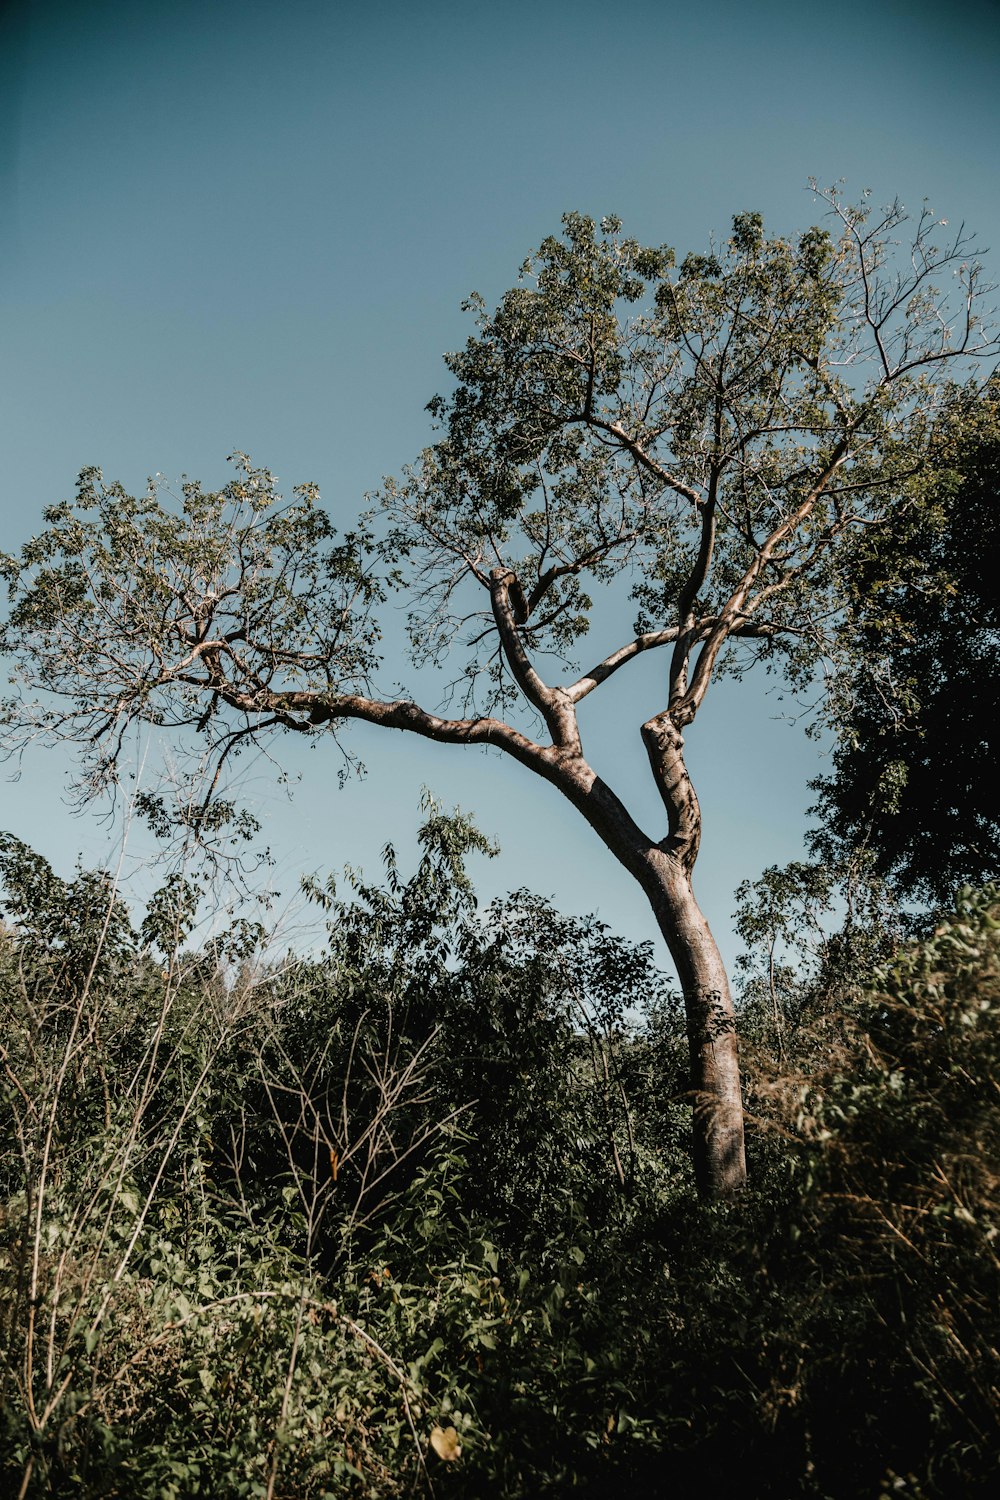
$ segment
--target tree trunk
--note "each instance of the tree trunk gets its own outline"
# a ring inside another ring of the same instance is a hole
[[[684,1000],[690,1057],[693,1104],[693,1158],[698,1189],[705,1198],[718,1199],[736,1194],[746,1183],[743,1113],[734,1009],[723,959],[706,920],[697,903],[689,875],[674,857],[656,849],[647,856],[647,875],[641,880],[676,967]]]
[[[668,818],[668,838],[647,853],[640,877],[676,966],[684,1000],[690,1053],[694,1124],[693,1158],[699,1190],[708,1198],[722,1198],[737,1192],[746,1181],[742,1102],[733,1004],[725,968],[716,942],[693,894],[692,875],[701,842],[701,809],[685,763],[683,735],[672,711],[655,716],[642,726],[643,741]],[[681,707],[688,722],[695,709]]]
[[[733,1196],[746,1182],[742,1100],[733,1004],[722,956],[694,896],[691,875],[700,835],[700,815],[696,798],[680,756],[682,741],[671,725],[663,753],[672,763],[659,768],[648,736],[647,745],[670,816],[671,830],[664,843],[654,845],[635,823],[618,797],[577,752],[549,754],[533,767],[549,778],[585,817],[609,849],[643,888],[676,967],[685,1005],[690,1058],[693,1113],[693,1157],[699,1193],[709,1199]]]

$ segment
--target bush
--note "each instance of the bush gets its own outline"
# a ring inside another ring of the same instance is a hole
[[[755,1185],[739,1204],[699,1204],[688,1169],[685,1052],[676,1004],[643,951],[522,892],[478,914],[463,861],[484,843],[468,820],[431,815],[416,873],[404,880],[389,850],[383,884],[317,890],[330,929],[323,953],[265,964],[245,924],[198,953],[185,953],[194,890],[177,877],[156,896],[138,933],[106,878],[84,873],[66,883],[14,839],[0,850],[9,926],[0,941],[4,1115],[0,1149],[0,1482],[11,1495],[141,1500],[231,1497],[619,1495],[686,1497],[731,1487],[756,1498],[954,1497],[990,1493],[1000,1446],[997,1317],[1000,898],[966,891],[957,915],[874,971],[887,937],[873,928],[824,945],[814,967],[785,970],[780,1040],[771,1001],[746,1012]]]

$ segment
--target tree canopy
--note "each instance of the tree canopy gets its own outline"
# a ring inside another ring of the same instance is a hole
[[[364,525],[340,539],[308,483],[285,506],[272,476],[238,453],[236,479],[216,493],[187,481],[178,506],[155,480],[138,500],[91,468],[82,471],[76,499],[45,511],[46,530],[3,564],[13,603],[3,642],[27,691],[43,690],[29,728],[78,741],[94,766],[113,767],[123,728],[135,718],[204,731],[222,751],[246,728],[339,729],[348,718],[396,719],[435,737],[486,740],[518,753],[519,740],[485,718],[450,722],[364,698],[380,656],[373,614],[387,583],[410,589],[413,648],[419,660],[467,647],[458,682],[485,713],[525,700],[547,718],[578,703],[643,651],[670,645],[669,713],[679,727],[695,715],[725,642],[739,648],[734,660],[781,651],[798,667],[830,647],[844,576],[830,565],[831,544],[850,531],[894,520],[927,468],[927,447],[950,388],[942,377],[957,358],[995,347],[978,316],[984,282],[964,232],[938,244],[939,222],[924,210],[902,261],[897,234],[908,217],[898,203],[877,215],[828,193],[835,233],[817,226],[794,240],[766,238],[759,214],[739,214],[724,245],[684,257],[622,237],[618,220],[566,215],[564,237],[547,239],[492,315],[472,296],[479,332],[447,361],[457,387],[430,403],[443,435],[399,481],[387,481],[376,508],[389,522],[378,537]],[[587,589],[617,581],[628,570],[638,611],[636,635],[575,680],[548,689],[533,658],[564,655],[589,631],[595,607]],[[11,704],[14,736],[25,714]]]

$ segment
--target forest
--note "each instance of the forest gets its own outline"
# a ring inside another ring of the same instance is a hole
[[[229,485],[132,496],[91,468],[18,553],[0,558],[10,602],[0,638],[10,683],[0,728],[10,758],[68,744],[78,755],[77,797],[135,820],[158,849],[156,888],[138,903],[109,868],[63,873],[13,833],[0,838],[0,1330],[0,1488],[13,1496],[143,1499],[705,1494],[928,1500],[993,1494],[1000,1470],[1000,812],[992,749],[997,710],[1000,412],[982,275],[962,231],[828,193],[823,226],[768,239],[759,214],[737,214],[729,238],[685,259],[624,237],[620,221],[568,214],[494,311],[472,298],[474,331],[429,407],[435,439],[342,535],[308,483],[284,500],[272,475],[239,453]],[[251,901],[257,821],[238,768],[246,748],[309,739],[350,779],[359,755],[348,729],[439,741],[441,760],[488,745],[567,799],[653,912],[663,945],[626,942],[595,914],[568,917],[528,886],[484,904],[475,883],[497,830],[426,796],[416,858],[305,881],[315,940],[283,949]],[[802,858],[742,882],[732,900],[743,955],[731,974],[693,892],[704,817],[683,737],[720,676],[752,694],[770,673],[811,703],[833,743]],[[650,652],[662,659],[660,698],[635,713],[663,823],[649,833],[585,756],[581,703]],[[436,671],[443,707],[376,693],[387,600],[402,596],[419,692]],[[161,780],[129,787],[127,748],[138,731],[167,746]],[[588,634],[614,647],[581,673]]]

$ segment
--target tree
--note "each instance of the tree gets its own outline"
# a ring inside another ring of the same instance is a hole
[[[817,782],[825,833],[844,843],[867,843],[880,867],[904,895],[948,904],[963,881],[978,885],[1000,874],[1000,801],[995,766],[996,725],[1000,716],[1000,689],[995,666],[1000,634],[1000,601],[996,582],[1000,568],[1000,390],[994,378],[983,392],[963,392],[933,446],[937,472],[921,505],[901,495],[891,533],[865,533],[848,556],[850,607],[845,625],[863,645],[865,668],[850,679],[832,775]],[[895,555],[886,560],[890,535]]]
[[[229,755],[268,729],[337,734],[354,719],[448,743],[495,746],[550,783],[572,803],[643,890],[670,950],[683,987],[691,1061],[696,1179],[707,1196],[730,1195],[745,1181],[742,1107],[733,1008],[725,967],[692,888],[702,817],[685,759],[683,737],[720,670],[741,673],[761,658],[804,684],[831,645],[843,599],[836,555],[852,528],[882,524],[903,487],[919,487],[947,372],[955,360],[993,347],[976,318],[982,278],[962,231],[939,245],[936,222],[925,208],[902,257],[894,249],[904,210],[855,208],[824,192],[836,234],[814,226],[795,241],[765,237],[759,214],[740,214],[725,245],[685,259],[621,236],[619,221],[566,215],[562,239],[547,238],[493,314],[474,296],[477,332],[447,363],[456,385],[430,403],[439,437],[398,481],[388,483],[361,529],[338,542],[311,486],[283,508],[272,477],[243,459],[236,480],[218,494],[187,483],[179,509],[162,502],[155,485],[138,501],[86,470],[76,502],[46,512],[47,529],[4,566],[13,601],[4,641],[24,691],[43,693],[35,707],[8,706],[14,742],[36,733],[83,744],[91,791],[113,779],[126,727],[135,720],[198,731],[217,756],[212,796]],[[648,833],[584,756],[578,706],[646,651],[663,653],[662,690],[640,728],[667,825]],[[465,692],[461,718],[428,711],[409,698],[376,698],[370,687],[379,641],[373,613],[387,585],[411,589],[411,637],[418,664],[468,652],[452,690]],[[565,663],[590,626],[595,585],[614,603],[628,574],[639,616],[628,637],[583,674],[554,680],[545,662]],[[187,820],[202,830],[220,815],[209,797],[188,809]]]
[[[793,861],[783,868],[769,866],[756,881],[743,881],[736,891],[735,929],[746,949],[736,961],[741,980],[744,1025],[758,1032],[759,1039],[783,1066],[797,1044],[796,1033],[805,1015],[820,1013],[835,1017],[847,1001],[869,983],[874,969],[890,958],[901,940],[899,916],[890,892],[877,874],[867,849],[838,850],[840,857],[813,862]]]

